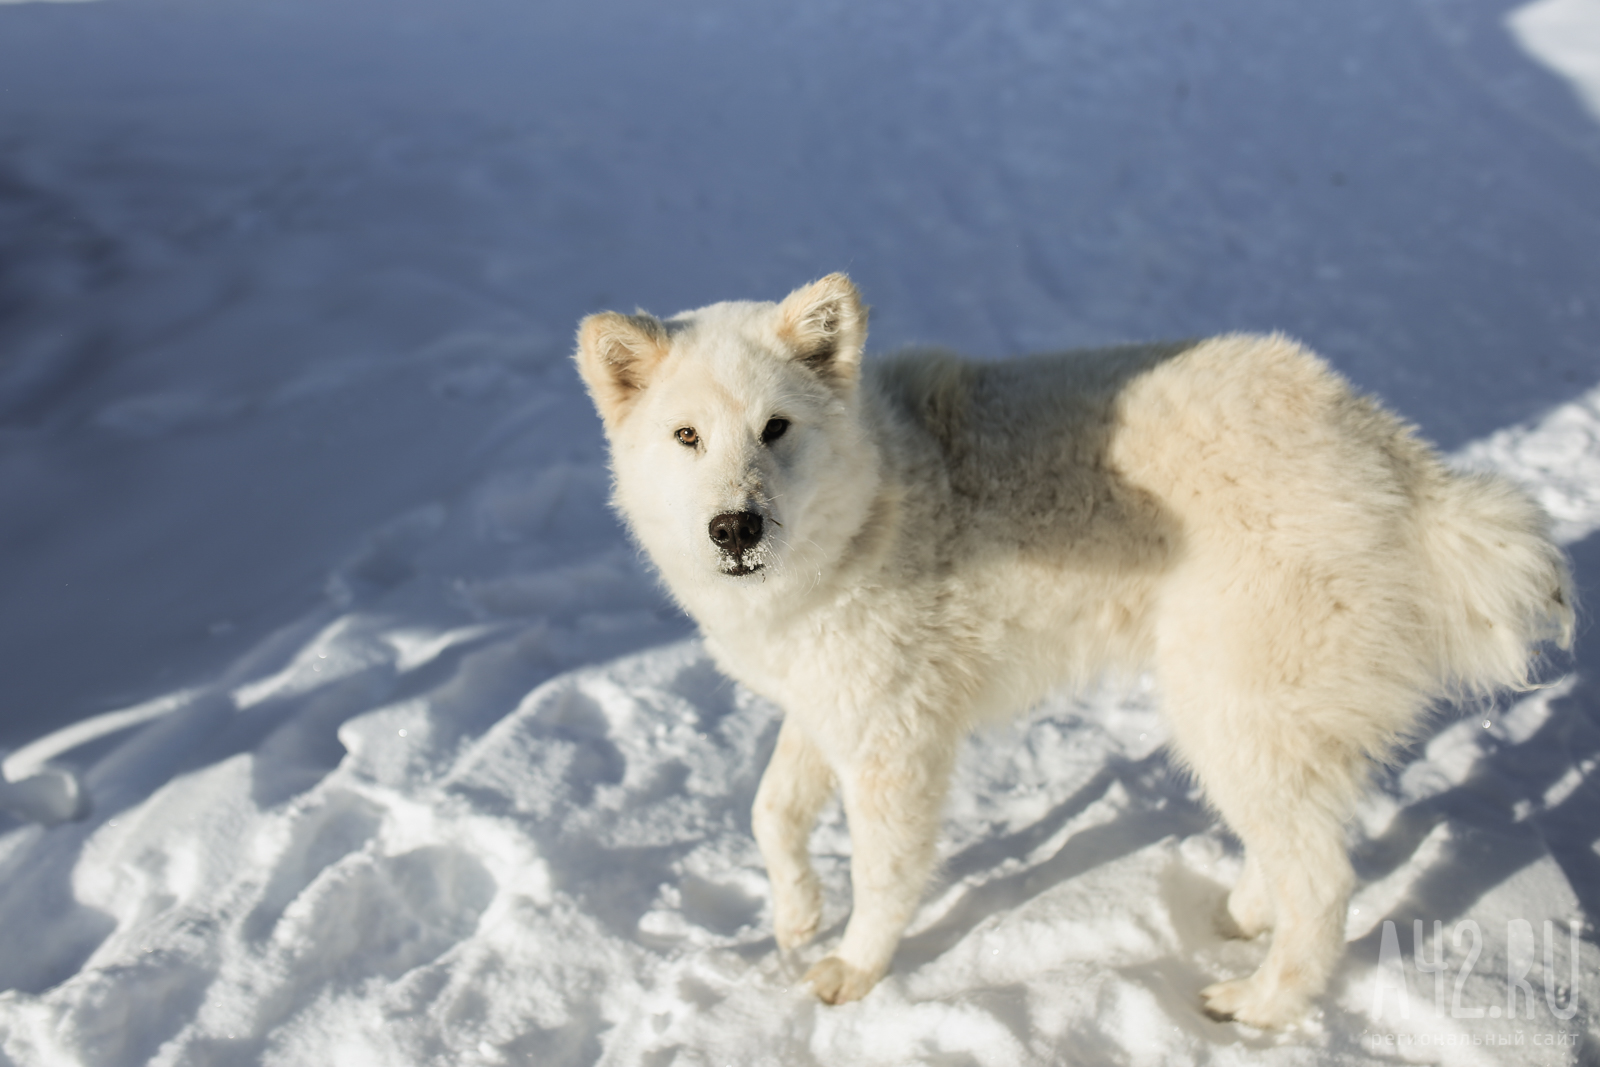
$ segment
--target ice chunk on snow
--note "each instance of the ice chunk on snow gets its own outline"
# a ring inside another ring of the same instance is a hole
[[[88,813],[89,795],[75,773],[67,768],[45,767],[25,778],[13,782],[0,776],[0,808],[27,820],[50,826],[84,817]]]
[[[1513,10],[1505,19],[1516,40],[1530,55],[1570,81],[1579,96],[1596,116],[1600,118],[1600,0],[1537,0]]]

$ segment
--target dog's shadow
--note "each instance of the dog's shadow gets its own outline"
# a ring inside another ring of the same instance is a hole
[[[977,842],[947,860],[931,896],[978,873],[995,868],[1009,858],[1029,855],[1121,781],[1130,798],[1127,808],[1110,822],[1092,825],[1068,837],[1055,853],[1036,865],[974,885],[933,924],[902,941],[895,956],[894,969],[915,969],[947,952],[989,916],[1015,909],[1054,887],[1169,837],[1201,832],[1214,820],[1168,763],[1164,753],[1158,751],[1138,760],[1111,760],[1087,782],[1035,823],[1014,832]]]

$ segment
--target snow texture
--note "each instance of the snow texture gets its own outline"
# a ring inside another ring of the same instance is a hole
[[[1600,663],[1587,630],[1534,693],[1440,713],[1435,729],[1378,778],[1350,833],[1359,874],[1345,963],[1316,1015],[1296,1032],[1269,1036],[1201,1015],[1198,989],[1254,967],[1266,945],[1224,940],[1215,923],[1240,855],[1163,753],[1159,695],[1141,686],[1064,695],[967,745],[946,815],[942,866],[886,980],[863,1002],[827,1009],[797,983],[847,916],[849,840],[836,806],[813,839],[828,898],[820,944],[780,955],[747,812],[780,712],[721,678],[611,517],[600,428],[566,358],[575,321],[601,306],[667,312],[725,298],[774,298],[827,270],[849,269],[874,304],[874,348],[931,341],[990,356],[1119,340],[1280,327],[1305,339],[1471,466],[1504,470],[1540,497],[1593,603],[1600,543],[1600,11],[1596,0],[1353,0],[1332,6],[1240,0],[732,3],[538,5],[502,0],[109,0],[0,7],[0,745],[0,1065],[756,1064],[1587,1063],[1600,1059]]]

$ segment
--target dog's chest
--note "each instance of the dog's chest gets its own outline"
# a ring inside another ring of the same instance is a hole
[[[725,671],[753,690],[780,704],[789,713],[813,717],[840,710],[857,716],[898,697],[910,679],[925,677],[938,651],[927,638],[928,623],[911,598],[880,594],[869,603],[866,598],[851,599],[824,610],[752,620],[721,626],[702,626],[710,650]]]

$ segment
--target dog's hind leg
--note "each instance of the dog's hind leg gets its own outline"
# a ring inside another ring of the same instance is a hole
[[[903,931],[915,911],[935,859],[940,813],[952,766],[954,746],[930,738],[917,742],[880,738],[861,746],[869,754],[848,768],[840,768],[841,788],[852,841],[853,913],[837,951],[814,966],[806,976],[819,998],[831,1004],[862,998],[887,971]]]
[[[1309,1007],[1311,998],[1323,990],[1344,949],[1346,909],[1354,878],[1346,853],[1341,823],[1323,813],[1302,809],[1296,822],[1292,805],[1266,818],[1230,819],[1258,864],[1275,919],[1269,956],[1253,975],[1211,985],[1201,992],[1208,1014],[1268,1029],[1279,1028],[1297,1021]]]
[[[788,949],[807,943],[816,933],[821,917],[821,889],[809,860],[809,838],[819,811],[833,791],[834,779],[824,759],[792,719],[784,719],[774,751],[758,789],[752,814],[752,828],[766,865],[773,896],[774,932],[779,948]]]
[[[1176,751],[1194,771],[1209,800],[1246,847],[1247,866],[1228,908],[1244,934],[1258,933],[1269,920],[1273,931],[1268,957],[1251,977],[1213,984],[1202,992],[1207,1012],[1263,1028],[1279,1028],[1297,1021],[1323,990],[1343,951],[1346,909],[1354,878],[1345,847],[1344,827],[1365,766],[1362,752],[1325,728],[1343,718],[1337,709],[1315,709],[1296,702],[1304,695],[1291,689],[1257,690],[1248,697],[1190,659],[1185,677],[1190,686],[1167,700]]]

